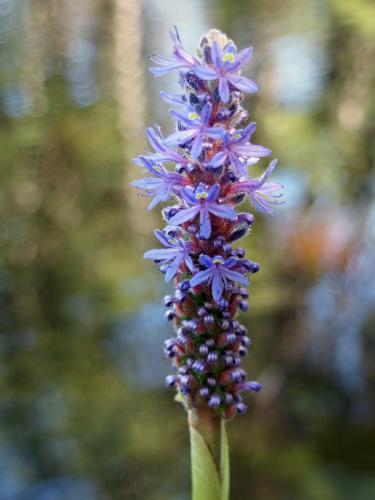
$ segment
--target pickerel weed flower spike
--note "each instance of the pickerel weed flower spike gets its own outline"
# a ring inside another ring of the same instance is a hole
[[[143,257],[153,260],[164,274],[166,281],[174,280],[175,293],[164,298],[167,309],[164,317],[174,323],[176,335],[165,342],[164,349],[166,356],[173,361],[174,374],[167,377],[166,384],[178,390],[179,398],[187,409],[203,408],[215,415],[228,419],[245,412],[247,408],[240,395],[244,391],[258,392],[262,386],[256,381],[246,381],[246,372],[240,368],[241,360],[252,345],[245,328],[235,319],[237,311],[247,311],[249,276],[259,270],[259,265],[246,258],[244,248],[233,248],[232,244],[247,234],[254,220],[253,214],[235,211],[235,206],[248,198],[255,209],[264,212],[272,212],[274,206],[280,203],[282,185],[267,180],[278,162],[273,159],[261,177],[248,176],[251,166],[272,153],[270,149],[252,142],[256,127],[255,123],[243,125],[248,113],[242,108],[243,92],[256,92],[257,84],[239,73],[253,55],[251,47],[238,52],[234,43],[218,30],[212,30],[202,38],[197,57],[188,54],[184,48],[177,30],[171,33],[173,47],[171,59],[156,56],[151,59],[156,64],[150,70],[156,77],[178,69],[181,93],[176,95],[161,93],[163,100],[173,107],[171,111],[177,129],[165,138],[158,127],[149,127],[146,132],[150,144],[154,151],[137,157],[134,161],[153,176],[132,182],[134,186],[153,198],[148,208],[174,197],[176,204],[162,208],[162,212],[167,224],[163,231],[154,231],[163,248],[148,250]]]

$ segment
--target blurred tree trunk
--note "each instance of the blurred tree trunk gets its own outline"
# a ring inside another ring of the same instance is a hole
[[[143,233],[149,233],[152,223],[152,218],[145,217],[144,206],[137,195],[136,190],[129,185],[129,181],[140,177],[140,170],[132,164],[132,158],[143,150],[145,146],[144,136],[145,114],[144,67],[142,53],[142,0],[113,0],[113,32],[114,50],[113,54],[115,71],[119,121],[119,125],[124,142],[124,150],[126,170],[125,175],[125,184],[126,198],[132,213],[130,220],[134,225],[133,230]]]

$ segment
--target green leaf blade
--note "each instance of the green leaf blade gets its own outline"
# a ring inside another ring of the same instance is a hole
[[[190,424],[191,463],[192,467],[192,485],[193,489],[192,500],[222,500],[222,491],[221,483],[218,471],[215,465],[214,459],[206,442],[200,433]],[[227,500],[227,497],[223,497],[223,499]]]

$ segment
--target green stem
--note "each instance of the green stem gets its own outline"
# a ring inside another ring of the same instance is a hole
[[[195,409],[189,411],[189,422],[191,449],[192,485],[192,500],[229,500],[229,453],[226,434],[225,421],[218,417],[213,415],[211,409]]]

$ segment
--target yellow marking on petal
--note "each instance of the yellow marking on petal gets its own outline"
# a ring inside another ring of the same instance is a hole
[[[188,119],[194,121],[192,120],[196,120],[200,118],[201,117],[197,114],[199,113],[194,112],[190,112],[188,115]]]
[[[234,134],[232,138],[235,140],[237,140],[241,138],[241,134],[237,133],[235,134]]]
[[[195,195],[195,197],[198,201],[200,199],[204,199],[208,198],[208,193],[206,192],[200,192]]]
[[[221,264],[223,263],[223,259],[219,258],[215,258],[217,259],[213,259],[213,263],[216,264]]]
[[[228,62],[233,63],[235,62],[235,58],[234,54],[229,52],[230,53],[223,54],[222,59],[223,62]]]

